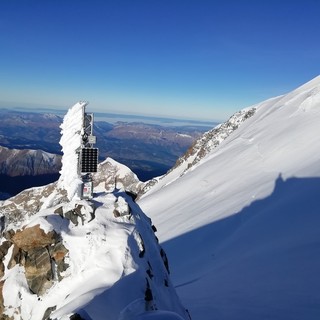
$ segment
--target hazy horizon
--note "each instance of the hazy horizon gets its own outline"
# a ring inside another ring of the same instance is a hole
[[[201,119],[195,119],[180,117],[174,117],[164,116],[145,114],[139,114],[121,113],[105,111],[106,112],[90,110],[90,105],[85,109],[89,113],[93,113],[96,121],[105,121],[111,123],[115,123],[120,121],[127,122],[141,122],[147,124],[155,124],[167,126],[202,126],[209,127],[214,126],[220,123],[220,120],[213,121]],[[57,108],[53,106],[43,107],[26,106],[22,107],[16,106],[6,107],[0,102],[0,110],[5,110],[21,112],[50,113],[55,114],[62,117],[66,114],[69,108]]]
[[[15,103],[28,103],[36,105],[72,106],[79,100],[90,100],[90,108],[96,112],[104,111],[131,114],[141,114],[198,119],[224,120],[237,111],[273,97],[286,94],[320,74],[319,65],[320,45],[318,41],[320,26],[320,2],[312,0],[298,0],[290,3],[272,0],[265,2],[244,0],[214,1],[146,1],[118,1],[80,0],[76,2],[36,1],[12,1],[0,1],[1,44],[0,59],[0,100]]]

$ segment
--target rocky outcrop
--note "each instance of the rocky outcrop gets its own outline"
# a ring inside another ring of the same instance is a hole
[[[57,207],[54,211],[54,213],[61,215],[60,216],[69,220],[76,226],[80,223],[79,222],[83,225],[84,223],[89,222],[94,218],[95,207],[92,203],[84,201],[78,201],[80,202],[75,201],[66,205],[64,205]]]
[[[39,225],[35,226],[16,231],[14,235],[11,237],[11,241],[19,248],[27,252],[35,248],[42,248],[56,244],[58,236],[55,231],[53,231],[46,233],[41,229]]]
[[[0,266],[4,269],[4,258],[8,252],[8,249],[13,246],[12,252],[7,267],[9,270],[18,264],[24,267],[27,283],[31,292],[40,296],[50,288],[56,279],[61,280],[62,278],[62,273],[66,270],[67,266],[64,260],[69,251],[65,248],[58,235],[54,230],[47,233],[37,225],[34,226],[15,231],[11,230],[5,233],[4,235],[7,239],[0,247]]]
[[[67,201],[67,194],[65,190],[59,189],[56,188],[57,183],[53,183],[48,185],[41,187],[29,189],[23,191],[17,195],[11,198],[4,201],[0,201],[0,216],[4,217],[7,223],[13,223],[18,222],[22,220],[27,216],[32,216],[40,210],[52,205],[53,206],[57,205],[60,203]]]
[[[50,288],[53,283],[53,279],[54,277],[51,266],[51,258],[49,254],[47,247],[40,248],[42,247],[38,248],[30,249],[27,253],[25,261],[25,274],[29,288],[34,294],[42,295],[46,290]]]
[[[116,189],[120,189],[131,193],[136,196],[140,191],[143,186],[143,184],[133,172],[127,167],[110,158],[108,158],[103,162],[99,166],[98,172],[94,174],[93,178],[94,182],[94,187],[101,187],[107,191],[113,191]]]
[[[3,260],[7,253],[9,248],[10,248],[11,244],[9,241],[5,241],[1,244],[0,249],[0,278],[2,278],[4,274],[5,267],[3,261]]]
[[[17,222],[22,220],[26,216],[32,216],[40,210],[49,207],[57,206],[57,205],[68,202],[66,190],[57,187],[57,182],[42,187],[34,188],[25,190],[13,197],[4,201],[0,201],[0,216],[4,217],[7,223]],[[98,166],[98,172],[93,175],[94,187],[98,193],[100,188],[104,191],[112,191],[116,189],[120,189],[129,193],[134,197],[140,192],[144,185],[132,171],[127,167],[110,158],[108,158]],[[82,221],[81,214],[81,207],[68,209],[64,207],[62,216],[67,218],[77,224],[78,218]],[[88,216],[83,219],[90,220]]]
[[[0,281],[0,320],[12,320],[9,317],[3,314],[4,310],[4,306],[3,291],[4,281]]]

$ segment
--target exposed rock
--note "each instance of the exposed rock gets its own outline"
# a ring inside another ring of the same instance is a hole
[[[237,112],[232,116],[225,122],[219,125],[205,133],[198,139],[194,142],[192,146],[188,149],[184,156],[180,157],[177,161],[174,167],[170,169],[168,173],[172,171],[186,161],[188,164],[186,170],[190,169],[215,148],[240,126],[243,122],[254,115],[256,111],[256,108],[251,108],[249,109],[245,109]]]
[[[48,205],[51,207],[63,202],[67,201],[67,194],[65,190],[57,189],[57,183],[53,183],[48,185],[41,187],[34,188],[25,190],[15,196],[0,203],[0,216],[1,214],[6,217],[7,224],[12,223],[18,222],[22,220],[27,216],[35,215],[40,209],[45,209]]]
[[[3,262],[1,260],[0,263],[0,278],[2,278],[4,276],[5,266]]]
[[[56,213],[65,218],[69,220],[76,226],[80,223],[78,222],[81,221],[82,225],[86,222],[87,222],[91,221],[94,217],[94,213],[95,209],[93,204],[86,203],[86,205],[80,203],[74,202],[71,206],[69,202],[69,204],[65,206],[61,206],[55,209],[54,213]]]
[[[77,215],[73,209],[72,210],[68,210],[70,211],[65,212],[63,216],[67,219],[70,220],[76,227],[78,224],[78,220],[79,216]]]
[[[0,260],[2,260],[6,254],[7,254],[8,250],[12,244],[12,243],[8,241],[4,241],[0,246]]]
[[[4,312],[4,305],[3,292],[3,288],[5,281],[0,281],[0,320],[13,320],[13,317],[10,317],[6,315],[2,312]]]
[[[71,315],[69,319],[72,320],[86,320],[80,316],[80,315],[76,313],[72,315]]]
[[[14,245],[12,252],[12,254],[8,264],[8,269],[10,269],[14,267],[14,266],[18,264],[23,265],[25,264],[25,257],[26,253],[16,245]]]
[[[4,282],[6,281],[0,281],[0,319],[2,319],[3,311],[4,311],[4,307],[3,302],[4,304],[3,295],[3,290]]]
[[[7,267],[10,269],[16,265],[24,266],[26,279],[30,290],[37,295],[42,295],[47,289],[51,287],[55,278],[54,269],[56,269],[58,280],[62,280],[62,272],[66,270],[68,266],[64,261],[65,256],[67,255],[68,251],[60,241],[59,243],[59,237],[55,231],[53,231],[46,233],[41,229],[39,225],[35,225],[35,226],[16,231],[15,234],[11,229],[5,233],[10,240],[3,243],[2,250],[0,245],[0,256],[2,251],[7,253],[10,244],[14,244],[10,260]],[[0,276],[1,274],[1,268],[3,267],[0,262]]]
[[[116,202],[115,203],[115,208],[113,212],[114,216],[117,217],[118,217],[130,214],[130,208],[128,204],[124,198],[120,196],[119,196]]]
[[[12,242],[12,237],[15,233],[14,230],[10,229],[11,230],[5,231],[3,232],[2,235],[5,239],[11,242]]]
[[[28,285],[31,291],[36,294],[41,295],[48,289],[52,286],[53,275],[50,256],[47,248],[40,247],[33,249],[29,250],[26,257],[25,266],[25,274]]]
[[[62,206],[57,208],[54,210],[54,213],[59,214],[62,218],[63,216],[63,207]]]
[[[143,185],[135,174],[127,167],[110,158],[108,158],[99,165],[99,169],[97,173],[95,173],[93,178],[94,182],[94,187],[97,187],[99,185],[103,185],[104,189],[108,191],[112,191],[116,189],[119,189],[130,192],[134,195],[138,194]]]
[[[68,252],[68,251],[65,247],[61,242],[58,242],[50,251],[50,256],[56,261],[54,262],[59,262],[63,260]]]
[[[47,310],[46,310],[42,319],[43,320],[49,320],[50,318],[51,313],[56,310],[56,306],[51,307],[47,308]]]
[[[35,226],[23,229],[24,230],[18,230],[12,237],[12,242],[18,246],[21,250],[27,251],[31,250],[35,248],[42,248],[56,243],[58,239],[58,235],[54,230],[46,234],[40,227],[39,225],[35,225]]]
[[[65,247],[61,242],[59,242],[52,248],[51,246],[49,252],[51,257],[54,261],[56,263],[57,267],[56,271],[57,271],[58,280],[61,281],[62,277],[62,272],[66,271],[69,265],[66,263],[65,262],[65,256],[67,255],[68,251]]]

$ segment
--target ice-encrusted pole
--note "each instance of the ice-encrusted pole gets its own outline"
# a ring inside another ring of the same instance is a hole
[[[58,183],[58,187],[66,190],[69,200],[80,197],[82,182],[81,178],[78,173],[79,151],[81,147],[81,143],[83,126],[83,112],[84,108],[88,103],[80,101],[70,108],[65,116],[61,125],[61,135],[60,144],[62,148],[63,155],[62,160],[62,166]]]

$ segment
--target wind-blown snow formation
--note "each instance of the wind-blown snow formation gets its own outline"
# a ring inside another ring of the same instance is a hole
[[[79,188],[82,182],[79,177],[78,170],[78,154],[77,150],[81,147],[81,137],[83,126],[83,106],[87,103],[83,102],[79,102],[70,109],[64,118],[63,122],[60,127],[62,136],[61,135],[60,144],[62,147],[63,156],[62,161],[62,167],[60,173],[60,177],[58,185],[61,188],[67,190],[68,197],[70,200],[74,197],[79,196]]]
[[[173,280],[179,295],[195,319],[244,320],[257,319],[320,319],[320,197],[320,76],[288,94],[265,101],[252,107],[256,112],[182,176],[179,168],[162,179],[139,200],[139,204],[158,227],[160,241],[166,250],[173,267]]]

